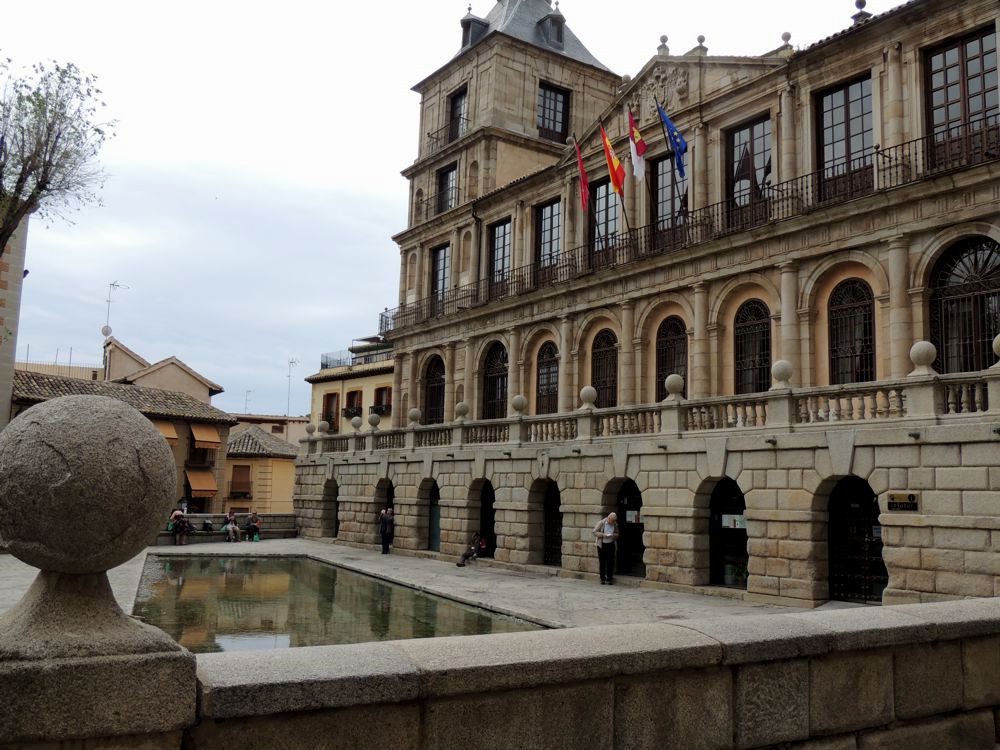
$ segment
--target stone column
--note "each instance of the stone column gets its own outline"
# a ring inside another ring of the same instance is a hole
[[[710,203],[708,179],[707,152],[708,148],[707,141],[707,128],[704,124],[700,124],[695,127],[694,170],[693,199],[692,210],[703,208]]]
[[[460,237],[460,228],[456,227],[451,233],[450,240],[450,244],[451,262],[449,272],[448,287],[449,291],[458,285],[460,277],[461,256]]]
[[[559,413],[567,413],[573,411],[575,404],[572,383],[571,363],[572,359],[570,353],[572,346],[572,320],[569,316],[560,317],[560,332],[558,386],[559,392],[558,397]]]
[[[800,340],[799,335],[800,331],[797,310],[798,288],[798,275],[797,264],[793,261],[778,264],[781,274],[780,302],[781,318],[780,334],[781,338],[781,358],[791,363],[793,370],[792,379],[801,383]]]
[[[525,216],[526,212],[525,208],[525,204],[523,200],[517,201],[513,219],[512,236],[511,268],[518,268],[525,264],[525,254],[527,237]]]
[[[444,395],[444,419],[445,423],[449,423],[453,421],[455,416],[455,394],[456,386],[455,369],[454,365],[455,361],[455,342],[448,342],[444,347],[445,382]]]
[[[401,249],[400,254],[400,276],[398,300],[398,304],[401,306],[406,303],[407,276],[407,252]]]
[[[704,282],[699,282],[693,285],[694,295],[694,334],[692,338],[691,372],[688,390],[691,398],[702,398],[710,395],[710,366],[708,346],[708,295]]]
[[[618,403],[622,406],[632,406],[635,402],[635,392],[634,331],[634,304],[630,301],[621,304],[621,311],[622,329],[620,338],[619,375],[619,396]]]
[[[475,343],[474,339],[470,338],[463,342],[465,349],[465,364],[463,376],[464,380],[464,390],[463,399],[469,408],[469,412],[475,420],[478,416],[478,412],[474,409],[475,401],[475,375],[477,367],[475,360]]]
[[[574,247],[577,243],[577,238],[575,221],[580,205],[574,186],[578,182],[571,178],[567,178],[562,191],[560,211],[560,224],[562,245],[560,250],[564,252]]]
[[[481,256],[481,240],[482,228],[481,223],[477,220],[473,226],[473,236],[471,254],[470,280],[476,282],[480,281]]]
[[[405,416],[402,412],[402,372],[403,364],[402,357],[395,358],[393,373],[393,389],[392,400],[393,405],[391,415],[391,428],[398,428],[404,425]]]
[[[898,42],[894,42],[885,50],[886,58],[887,86],[885,102],[883,108],[884,126],[882,147],[886,148],[898,145],[904,142],[904,120],[902,56],[902,45]]]
[[[427,266],[427,260],[425,257],[429,252],[422,242],[417,249],[416,275],[414,289],[415,299],[419,300],[427,296],[427,279],[425,279],[425,269]]]
[[[421,407],[417,389],[417,379],[416,352],[410,352],[405,355],[408,366],[408,377],[407,392],[409,396],[408,403],[408,408],[411,409]],[[405,425],[408,418],[406,414],[400,414],[401,425]]]
[[[512,328],[508,330],[508,340],[509,344],[508,357],[508,414],[514,414],[511,402],[515,395],[520,395],[522,386],[521,379],[520,334],[518,328]]]
[[[634,368],[633,366],[634,376],[632,380],[634,391],[634,403],[640,404],[647,403],[645,400],[647,389],[643,388],[645,373],[645,350],[646,340],[640,337],[635,337],[632,341],[633,346]],[[655,390],[650,400],[655,402]]]
[[[909,350],[916,338],[912,328],[912,313],[909,294],[909,239],[903,235],[889,240],[889,337],[891,360],[890,377],[901,378],[906,376],[910,370]]]
[[[797,174],[796,162],[795,113],[795,95],[792,87],[787,87],[780,94],[781,136],[780,145],[780,170],[777,181],[783,182],[793,179]]]

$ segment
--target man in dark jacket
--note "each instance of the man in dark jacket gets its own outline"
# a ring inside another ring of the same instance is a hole
[[[382,554],[389,554],[390,548],[394,535],[394,527],[395,523],[393,510],[391,507],[381,511],[379,519],[379,529],[382,545]]]

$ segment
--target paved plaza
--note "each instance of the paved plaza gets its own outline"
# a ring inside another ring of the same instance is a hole
[[[442,596],[554,627],[565,627],[660,622],[717,616],[778,613],[798,610],[716,596],[672,592],[628,585],[602,586],[592,581],[563,578],[541,572],[510,570],[477,562],[460,569],[453,563],[402,554],[381,555],[376,551],[303,539],[292,539],[238,544],[215,543],[153,548],[108,573],[115,595],[124,610],[131,612],[146,554],[288,556],[305,556]],[[0,554],[0,612],[15,604],[35,576],[35,570],[7,554]]]

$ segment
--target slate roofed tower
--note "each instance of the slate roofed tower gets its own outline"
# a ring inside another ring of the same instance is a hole
[[[491,191],[553,165],[565,154],[570,135],[587,131],[611,103],[622,81],[596,58],[572,32],[560,7],[545,0],[499,0],[485,16],[474,14],[472,5],[460,21],[459,52],[413,87],[421,96],[419,149],[415,162],[402,172],[410,182],[410,204],[407,228],[394,237],[401,250],[400,304],[472,282],[481,243],[480,230],[461,248],[462,239],[475,223],[475,200]]]

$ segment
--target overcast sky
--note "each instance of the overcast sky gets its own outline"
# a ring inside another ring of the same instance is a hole
[[[174,354],[226,389],[212,403],[227,411],[243,412],[247,390],[250,412],[285,414],[289,358],[299,359],[291,378],[291,413],[309,412],[309,386],[301,379],[319,369],[320,353],[346,348],[352,339],[376,333],[379,311],[397,304],[398,250],[390,238],[406,221],[407,186],[399,172],[415,158],[418,139],[418,97],[409,88],[456,53],[467,0],[344,2],[189,0],[134,2],[41,0],[5,4],[2,53],[22,65],[45,59],[69,60],[98,77],[118,132],[102,153],[107,179],[101,207],[89,207],[69,222],[30,225],[17,358],[59,362],[100,363],[109,282],[116,280],[130,287],[114,293],[110,322],[116,337],[151,362]],[[562,0],[567,23],[597,58],[617,73],[635,75],[655,52],[660,34],[667,34],[673,54],[684,53],[704,34],[710,54],[760,54],[780,46],[781,32],[790,31],[793,45],[802,47],[850,25],[854,0],[700,0],[691,4],[672,0]],[[877,14],[899,4],[893,0],[870,0],[867,10]],[[494,0],[473,0],[472,12],[485,17]]]

